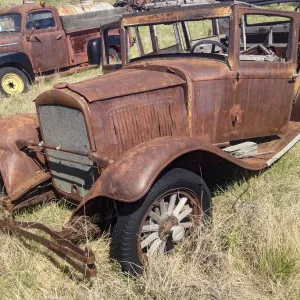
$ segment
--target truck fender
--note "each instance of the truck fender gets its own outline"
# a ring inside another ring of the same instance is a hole
[[[24,140],[32,140],[38,143],[39,141],[39,128],[36,115],[34,114],[20,114],[1,119],[0,120],[0,174],[3,180],[5,189],[7,194],[11,200],[15,200],[19,198],[31,189],[50,178],[49,174],[43,171],[45,166],[44,158],[37,155],[34,159],[21,149],[25,147]]]
[[[101,63],[101,36],[100,38],[90,39],[87,45],[88,60],[90,65],[100,65]],[[112,48],[116,50],[119,54],[120,52],[120,36],[118,35],[114,35],[112,36],[108,36],[108,40],[107,41],[108,45],[108,49]]]
[[[18,53],[1,53],[0,56],[0,68],[7,67],[16,67],[25,73],[31,83],[35,81],[35,77],[33,69],[31,62],[29,58],[26,53],[20,52],[16,52]]]
[[[140,144],[126,152],[106,168],[76,210],[73,215],[78,215],[87,202],[98,197],[103,197],[125,202],[133,202],[142,198],[149,190],[161,172],[177,159],[186,154],[199,152],[200,157],[203,152],[207,152],[219,158],[226,160],[246,169],[255,170],[260,170],[268,166],[264,163],[250,164],[236,158],[222,150],[218,147],[199,139],[188,137],[160,137],[144,143]]]

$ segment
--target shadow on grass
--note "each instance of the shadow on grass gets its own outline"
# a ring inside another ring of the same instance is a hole
[[[203,178],[207,184],[213,197],[220,192],[232,186],[238,182],[248,182],[252,178],[258,176],[266,171],[267,169],[260,171],[255,171],[247,170],[228,162],[222,162],[220,163],[211,164],[210,168],[203,171]]]

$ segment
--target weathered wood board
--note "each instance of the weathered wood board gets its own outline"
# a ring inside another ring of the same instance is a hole
[[[100,28],[102,26],[119,20],[125,12],[125,8],[114,8],[116,9],[111,9],[99,11],[88,12],[80,14],[72,15],[61,16],[62,23],[65,31],[68,33],[79,31],[87,30],[96,28]]]

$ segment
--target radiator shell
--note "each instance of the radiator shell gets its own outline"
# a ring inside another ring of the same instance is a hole
[[[48,144],[64,148],[81,151],[90,152],[90,144],[85,119],[83,113],[77,109],[61,105],[56,105],[48,104],[39,106],[39,116],[44,142]],[[73,185],[78,186],[82,198],[87,193],[97,178],[97,170],[92,162],[88,157],[76,154],[51,149],[47,149],[46,153],[54,184],[59,190],[69,194],[77,192]]]

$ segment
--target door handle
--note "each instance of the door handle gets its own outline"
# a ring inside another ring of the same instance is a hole
[[[62,35],[59,35],[55,38],[58,40],[60,40],[62,37]]]
[[[293,73],[292,78],[292,79],[296,79],[296,78],[300,77],[300,74],[296,73]]]

